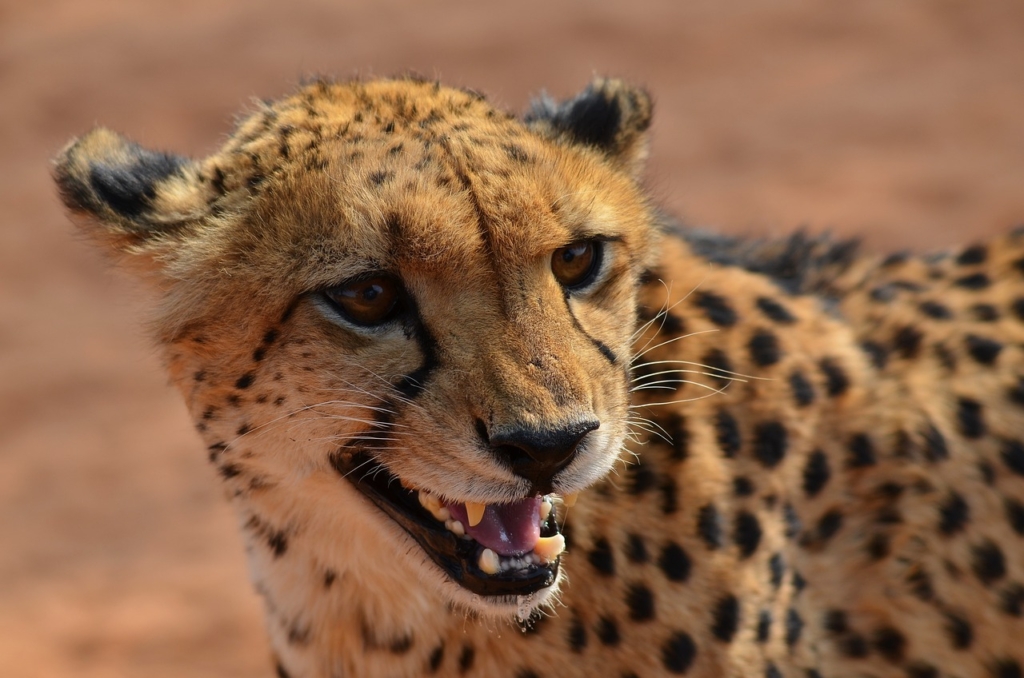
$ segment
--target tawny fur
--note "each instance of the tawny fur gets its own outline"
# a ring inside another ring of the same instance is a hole
[[[771,270],[775,246],[717,245],[662,226],[638,184],[651,109],[646,95],[617,81],[597,80],[581,98],[598,116],[543,101],[524,121],[494,109],[477,95],[411,79],[347,84],[316,83],[247,117],[221,150],[200,162],[151,153],[100,129],[68,146],[54,171],[65,202],[91,233],[159,290],[153,331],[237,512],[281,676],[658,676],[1022,676],[1024,588],[1024,235],[934,258],[862,256],[847,247],[831,258],[805,257],[807,280],[794,282],[792,266]],[[522,497],[528,486],[477,445],[474,421],[556,422],[593,411],[602,423],[555,485],[560,493],[585,489],[575,508],[558,507],[568,540],[559,587],[525,605],[530,618],[517,623],[513,606],[490,606],[449,582],[405,533],[363,498],[331,463],[355,441],[371,435],[379,460],[406,483],[458,500],[497,502]],[[333,320],[317,291],[371,270],[395,271],[415,300],[422,326],[363,332]],[[552,250],[591,236],[607,240],[607,267],[595,289],[567,300],[549,270]],[[430,361],[412,396],[399,386]]]

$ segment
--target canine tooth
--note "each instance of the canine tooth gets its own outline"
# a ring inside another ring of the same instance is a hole
[[[551,563],[565,550],[565,541],[564,536],[559,533],[551,537],[543,537],[539,538],[534,548],[534,552],[542,563]]]
[[[571,507],[575,505],[577,501],[579,494],[578,492],[574,492],[563,496],[563,504],[567,507]]]
[[[439,499],[433,495],[426,491],[420,491],[418,497],[420,504],[426,509],[432,513],[436,513],[441,507]]]
[[[546,521],[551,512],[552,506],[549,500],[545,497],[541,502],[539,508],[539,516],[541,522]]]
[[[465,529],[462,523],[458,520],[448,519],[445,524],[446,528],[458,536],[461,537],[465,535]]]
[[[469,526],[473,527],[479,524],[483,517],[486,508],[486,504],[468,501],[465,503]]]
[[[500,568],[500,562],[496,553],[489,548],[483,550],[479,558],[478,565],[481,570],[487,574],[492,575],[497,573]]]

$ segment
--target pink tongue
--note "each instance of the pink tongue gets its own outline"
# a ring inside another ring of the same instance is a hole
[[[465,505],[461,503],[446,505],[452,516],[463,524],[468,535],[484,546],[503,556],[520,555],[533,550],[540,536],[540,525],[539,510],[541,497],[533,497],[506,504],[488,505],[480,523],[470,527]]]

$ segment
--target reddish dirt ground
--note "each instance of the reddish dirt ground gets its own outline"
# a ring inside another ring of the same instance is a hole
[[[934,249],[993,234],[1024,220],[1024,6],[1016,0],[859,0],[767,0],[660,2],[415,2],[411,0],[294,2],[203,0],[133,3],[111,0],[0,0],[0,198],[4,223],[0,234],[0,527],[0,675],[11,677],[270,676],[259,605],[247,582],[240,539],[198,442],[145,337],[132,281],[106,272],[100,257],[74,236],[54,197],[47,161],[71,136],[101,122],[150,145],[200,155],[222,140],[240,104],[287,92],[301,74],[370,75],[413,71],[487,91],[496,102],[519,111],[538,89],[568,96],[596,73],[618,74],[647,85],[658,101],[649,184],[662,202],[689,222],[731,232],[784,233],[798,226],[864,235],[870,248]]]

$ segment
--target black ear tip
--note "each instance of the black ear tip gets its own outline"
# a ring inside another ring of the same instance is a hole
[[[184,158],[166,153],[150,151],[106,129],[98,128],[75,140],[66,147],[55,160],[53,173],[62,200],[69,210],[101,215],[108,210],[128,219],[135,219],[148,209],[156,195],[156,184],[173,175],[179,174],[188,161]]]
[[[558,131],[566,135],[577,143],[598,147],[614,153],[624,151],[643,132],[650,128],[652,105],[649,95],[642,89],[613,78],[597,78],[582,92],[575,97],[560,104],[545,95],[535,100],[526,116],[526,122],[545,121]]]

